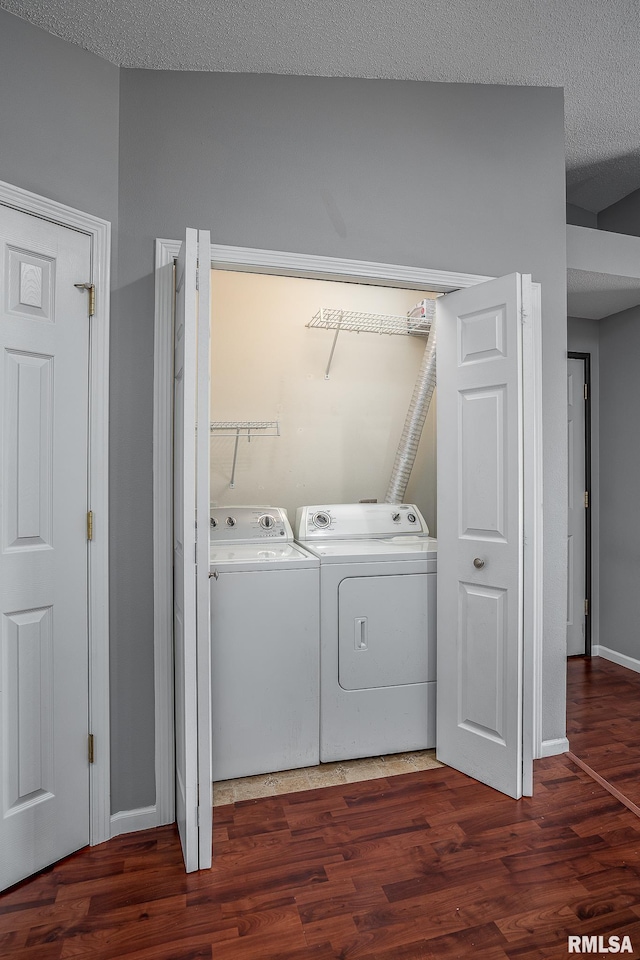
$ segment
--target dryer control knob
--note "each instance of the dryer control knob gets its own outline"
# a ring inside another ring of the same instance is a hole
[[[236,526],[236,519],[231,516],[230,516],[226,518],[226,522],[227,526],[232,527]]]
[[[313,524],[318,528],[323,529],[329,527],[331,522],[331,518],[328,513],[323,511],[319,511],[313,516],[312,520]]]

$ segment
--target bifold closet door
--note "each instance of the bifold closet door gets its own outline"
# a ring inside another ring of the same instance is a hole
[[[523,323],[535,321],[531,277],[514,274],[445,295],[438,301],[438,503],[437,754],[443,762],[517,799],[532,788],[532,743],[522,741],[526,729],[528,737],[533,724],[523,716],[533,699],[523,691],[525,656],[525,598],[532,565],[525,562],[524,528],[525,504],[524,447],[525,439],[523,357]]]
[[[209,569],[208,478],[209,446],[209,309],[210,241],[208,232],[188,229],[176,263],[174,350],[174,659],[176,794],[176,818],[187,872],[210,867],[211,858],[210,652],[208,573]],[[201,269],[198,263],[199,251],[202,258]]]

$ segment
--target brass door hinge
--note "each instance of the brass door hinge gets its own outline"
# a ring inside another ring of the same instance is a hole
[[[87,540],[93,540],[93,511],[87,511]]]
[[[73,285],[78,289],[83,290],[87,290],[89,295],[88,300],[88,316],[92,318],[95,314],[95,285],[92,283],[88,283],[77,283]]]
[[[88,760],[89,764],[93,764],[95,762],[94,753],[94,735],[89,733],[88,738]]]
[[[585,598],[584,605],[584,612],[585,616],[589,616],[589,600]]]
[[[585,509],[589,509],[589,492],[585,490],[584,497],[584,505]]]

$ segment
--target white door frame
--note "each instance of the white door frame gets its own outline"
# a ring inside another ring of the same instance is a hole
[[[88,486],[89,507],[94,513],[94,535],[88,547],[89,731],[94,735],[95,761],[90,766],[90,806],[89,817],[91,846],[103,842],[111,837],[110,784],[109,659],[108,525],[109,354],[110,292],[110,236],[111,226],[109,222],[5,182],[0,181],[0,205],[52,222],[87,235],[91,242],[91,277],[78,277],[78,282],[89,282],[95,285],[95,315],[90,319],[89,356],[89,405]]]
[[[174,770],[172,597],[172,453],[171,449],[173,321],[173,266],[180,247],[180,241],[156,239],[155,267],[153,502],[154,577],[155,722],[156,740],[156,812],[159,824],[174,822]],[[444,293],[493,279],[489,277],[398,265],[211,244],[211,267],[249,272],[430,290]],[[542,652],[542,602],[541,579],[542,561],[541,386],[542,380],[541,343],[532,333],[524,339],[527,362],[525,374],[525,393],[535,412],[534,423],[525,443],[525,469],[535,486],[533,515],[525,519],[525,527],[536,532],[527,541],[539,545],[536,558],[527,557],[534,565],[535,596],[525,597],[525,604],[533,605],[531,638],[525,638],[525,689],[533,690],[533,730],[524,732],[535,758],[542,756],[541,699]]]

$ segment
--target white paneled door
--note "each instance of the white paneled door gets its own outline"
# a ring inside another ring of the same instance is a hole
[[[86,292],[73,285],[90,281],[92,244],[88,235],[0,206],[0,334],[2,374],[0,380],[0,619],[0,889],[18,881],[89,843],[87,522],[88,474],[87,464],[89,323]]]
[[[438,503],[437,754],[443,762],[511,796],[518,799],[531,785],[531,745],[523,749],[523,729],[531,730],[532,724],[523,717],[524,705],[531,699],[523,696],[526,576],[523,526],[525,509],[522,324],[533,319],[532,279],[516,274],[467,288],[442,297],[438,304]]]
[[[187,872],[210,867],[212,818],[211,798],[210,695],[209,560],[209,330],[210,238],[208,232],[188,229],[176,263],[176,292],[174,342],[174,659],[176,766],[176,817]],[[202,270],[198,264],[198,249],[203,255]]]

